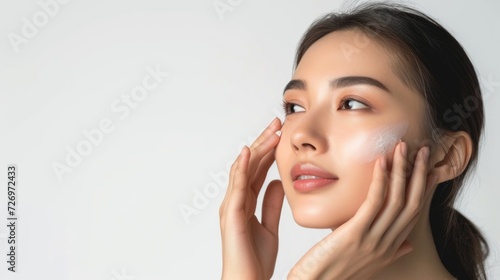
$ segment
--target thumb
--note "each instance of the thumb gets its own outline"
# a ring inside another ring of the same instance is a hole
[[[278,229],[280,218],[284,197],[284,192],[282,182],[279,180],[274,180],[270,182],[266,190],[263,202],[262,211],[262,225],[268,230],[276,236],[278,235]]]

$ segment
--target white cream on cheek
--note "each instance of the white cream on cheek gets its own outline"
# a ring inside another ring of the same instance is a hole
[[[374,161],[379,157],[387,154],[393,151],[394,148],[405,133],[408,127],[408,123],[406,120],[402,122],[385,126],[361,133],[350,140],[347,144],[346,150],[353,155],[353,158],[362,163],[366,163]]]

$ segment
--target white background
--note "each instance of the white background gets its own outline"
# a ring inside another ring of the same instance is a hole
[[[1,0],[0,6],[0,86],[0,172],[4,186],[0,193],[0,279],[220,279],[221,247],[218,219],[218,209],[226,187],[223,183],[228,168],[244,143],[248,145],[276,114],[281,117],[281,93],[291,76],[295,50],[301,36],[314,19],[341,6],[341,1],[219,1],[233,4],[231,10],[218,15],[213,0],[199,1],[90,1],[72,0],[44,18],[42,5],[50,0],[11,1]],[[476,174],[466,189],[458,207],[484,231],[493,249],[487,264],[491,279],[500,279],[500,224],[497,216],[500,211],[498,170],[500,134],[498,125],[500,100],[500,38],[499,1],[440,1],[422,0],[415,3],[416,7],[434,17],[453,33],[464,46],[478,70],[485,95],[486,130]],[[274,279],[285,279],[287,272],[304,253],[329,231],[300,228],[292,219],[289,208],[285,203],[280,230],[280,247]],[[18,230],[17,273],[7,272],[6,182],[7,164],[18,165]],[[52,165],[65,164],[69,150],[75,150],[87,141],[82,131],[92,131],[99,128],[99,123],[108,120],[114,129],[102,137],[59,181]],[[128,115],[111,108],[113,104],[123,108],[122,96],[129,96],[148,74],[147,67],[170,73],[167,78],[161,78],[156,89],[147,91],[143,100],[135,102]],[[12,36],[23,36],[24,19],[41,25],[18,45],[11,43]],[[187,217],[181,215],[180,207],[198,207],[198,213]],[[211,197],[203,201],[198,194],[208,190]],[[279,176],[274,165],[267,181]]]

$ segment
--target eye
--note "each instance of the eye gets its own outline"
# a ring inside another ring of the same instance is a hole
[[[351,97],[347,97],[347,98],[342,99],[340,107],[341,110],[356,110],[365,109],[369,108],[369,106],[362,102],[358,100]]]
[[[285,113],[285,115],[287,115],[298,112],[302,112],[306,110],[301,106],[297,104],[288,102],[284,100],[283,101],[282,105]]]

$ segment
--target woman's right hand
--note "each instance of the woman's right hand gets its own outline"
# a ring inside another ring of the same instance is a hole
[[[276,117],[249,148],[245,146],[231,168],[228,186],[225,197],[219,209],[223,262],[222,279],[270,279],[274,271],[278,248],[278,228],[284,196],[284,191],[280,180],[274,180],[268,185],[263,201],[261,222],[255,215],[256,204],[258,196],[270,167],[275,160],[274,155],[275,147],[278,143],[280,138],[276,133],[282,125]]]

